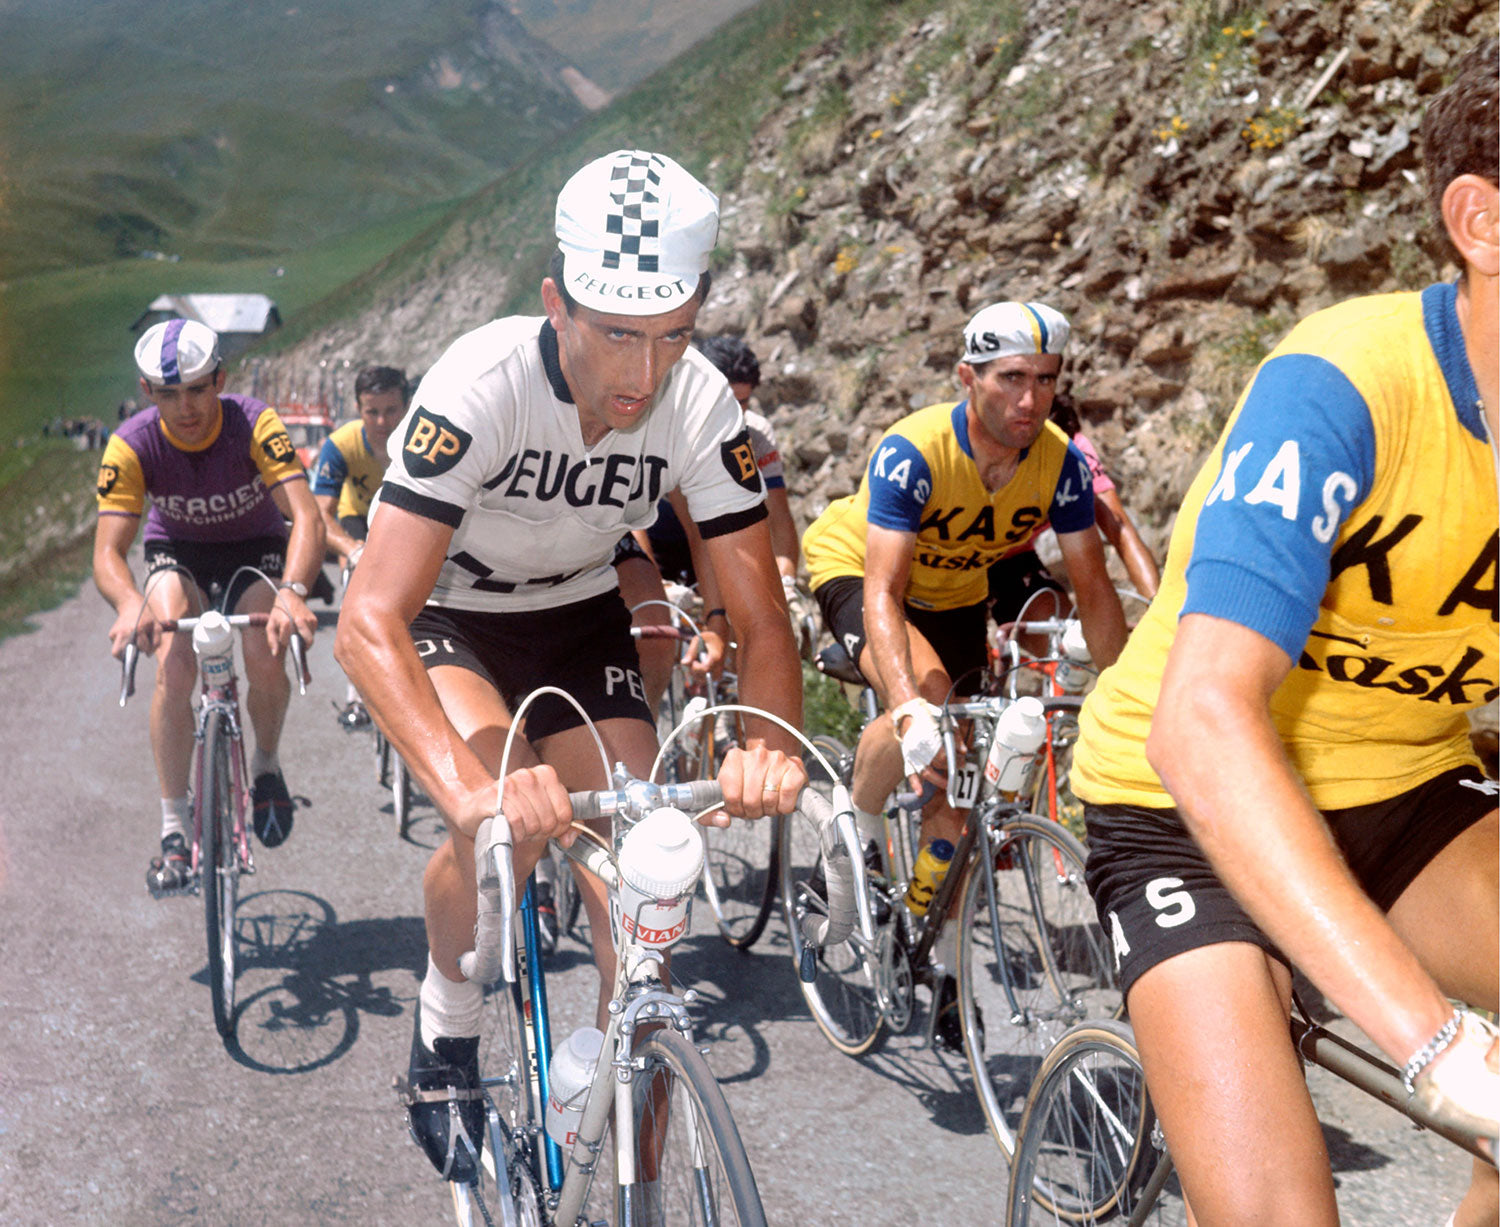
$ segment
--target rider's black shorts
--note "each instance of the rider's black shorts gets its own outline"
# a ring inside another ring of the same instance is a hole
[[[172,566],[180,566],[191,574],[198,587],[214,601],[228,590],[233,579],[233,588],[222,603],[222,608],[233,611],[236,603],[258,578],[249,572],[233,578],[241,567],[257,568],[273,581],[280,580],[284,570],[287,541],[282,537],[269,536],[226,542],[197,542],[178,540],[147,540],[144,544],[144,557],[148,575]]]
[[[663,580],[694,586],[697,581],[691,551],[686,537],[678,538],[659,538],[652,536],[649,541]]]
[[[556,686],[572,694],[592,719],[634,718],[655,724],[645,697],[635,642],[630,634],[631,616],[616,590],[572,604],[536,611],[496,613],[424,607],[411,624],[410,633],[426,668],[452,664],[472,671],[493,684],[512,714],[526,695],[541,685]],[[540,698],[526,713],[526,735],[530,741],[582,725],[582,719],[571,705],[551,695]]]
[[[985,605],[980,603],[951,610],[925,610],[906,604],[903,609],[904,616],[932,645],[950,679],[957,681],[984,668],[987,661]],[[813,594],[819,606],[825,627],[842,645],[856,663],[867,642],[863,614],[863,578],[858,576],[835,577],[816,588]]]
[[[1152,809],[1128,805],[1085,806],[1089,850],[1086,876],[1122,988],[1126,991],[1145,971],[1178,954],[1226,941],[1254,944],[1289,966],[1291,962],[1251,920],[1220,881],[1174,809]],[[1460,833],[1497,806],[1494,795],[1461,784],[1483,778],[1475,768],[1457,768],[1384,802],[1323,812],[1344,859],[1360,886],[1382,911],[1387,911],[1429,862]]]
[[[340,526],[349,537],[358,541],[366,541],[368,533],[368,524],[367,517],[362,515],[340,516],[339,521]]]
[[[1031,597],[1039,590],[1050,589],[1063,595],[1065,608],[1071,604],[1066,589],[1048,570],[1034,550],[1027,550],[999,560],[990,566],[987,573],[989,598],[992,603],[992,616],[998,625],[1017,620]],[[1030,617],[1039,619],[1053,616],[1049,610],[1030,613]]]

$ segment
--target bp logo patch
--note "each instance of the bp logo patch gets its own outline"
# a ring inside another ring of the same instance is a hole
[[[463,456],[472,442],[472,436],[443,417],[424,408],[417,408],[406,434],[403,450],[407,472],[416,477],[433,477],[451,470]]]
[[[284,430],[273,433],[262,442],[262,448],[268,459],[274,463],[286,463],[295,458],[295,448],[288,433]]]
[[[763,489],[748,430],[744,428],[740,433],[720,445],[722,463],[733,480],[740,486],[748,490],[760,493]]]
[[[118,481],[120,474],[120,468],[114,464],[101,464],[98,474],[96,488],[99,497],[103,498],[108,496]]]

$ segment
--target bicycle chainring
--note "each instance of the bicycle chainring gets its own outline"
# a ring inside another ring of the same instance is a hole
[[[897,924],[887,924],[878,932],[876,949],[879,959],[879,1003],[888,1024],[894,1033],[904,1033],[912,1021],[915,1003],[914,978],[907,948]]]

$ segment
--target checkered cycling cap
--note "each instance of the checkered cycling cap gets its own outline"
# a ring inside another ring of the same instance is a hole
[[[693,298],[718,236],[718,198],[669,156],[639,150],[619,150],[587,164],[568,180],[557,199],[555,229],[563,259],[566,291],[582,305],[608,314],[653,315],[671,312]]]
[[[964,329],[964,362],[974,366],[1004,356],[1032,354],[1062,354],[1070,336],[1070,327],[1066,317],[1052,307],[1038,303],[1003,302],[987,306],[974,315]]]
[[[160,386],[191,382],[216,370],[221,363],[218,334],[203,323],[176,318],[153,325],[140,338],[135,348],[135,360],[141,375],[150,383]]]

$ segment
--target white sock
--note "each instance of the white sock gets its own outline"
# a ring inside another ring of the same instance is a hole
[[[190,801],[187,796],[175,798],[161,798],[162,821],[161,826],[161,835],[163,839],[172,834],[178,834],[186,838],[186,825],[191,813]]]
[[[863,844],[873,839],[879,846],[884,840],[884,818],[882,814],[873,814],[855,807],[855,818],[856,828]]]
[[[360,697],[352,682],[346,686],[346,705],[353,702],[357,701]]]
[[[430,1050],[437,1037],[464,1038],[479,1035],[483,1001],[482,987],[469,981],[453,982],[441,974],[429,954],[428,967],[420,990],[422,1043]]]
[[[273,774],[279,772],[279,759],[276,753],[266,754],[258,745],[252,752],[250,767],[250,775],[252,781],[264,774]]]
[[[958,925],[955,918],[951,917],[944,927],[933,947],[932,958],[934,963],[941,964],[948,976],[956,976],[956,965],[958,941]]]

